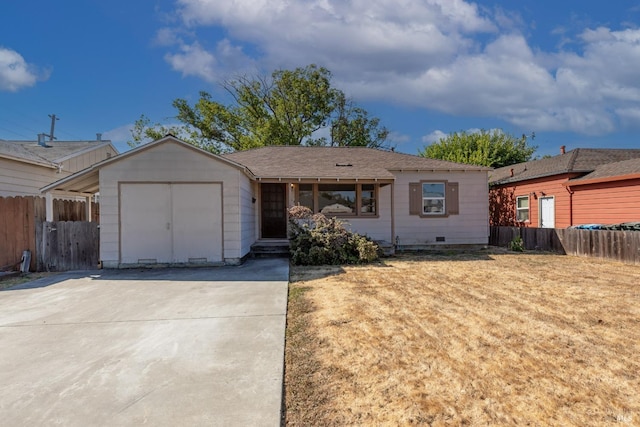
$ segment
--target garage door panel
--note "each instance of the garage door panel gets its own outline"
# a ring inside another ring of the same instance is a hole
[[[204,262],[219,262],[223,260],[222,247],[222,185],[217,183],[127,183],[120,186],[121,228],[121,263],[132,264],[144,262],[171,263]]]
[[[198,261],[217,262],[222,261],[222,197],[221,184],[174,184],[172,188],[173,202],[173,217],[174,235],[173,240],[174,262],[183,262]]]
[[[171,207],[170,188],[168,184],[121,184],[121,235],[122,263],[135,263],[154,260],[158,262],[168,262],[171,258],[171,249],[172,243],[170,207]]]

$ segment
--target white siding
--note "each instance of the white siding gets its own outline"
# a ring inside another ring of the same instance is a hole
[[[0,197],[26,196],[30,195],[37,196],[41,196],[40,188],[62,178],[71,174],[67,172],[57,173],[56,169],[0,158]]]
[[[241,213],[240,217],[241,235],[241,252],[243,256],[249,253],[251,249],[251,245],[257,240],[256,226],[257,212],[257,186],[248,179],[244,174],[240,174],[240,192],[239,196]],[[255,204],[252,200],[256,200]]]
[[[224,252],[223,257],[226,261],[237,262],[246,254],[241,235],[240,194],[240,183],[249,179],[239,169],[172,141],[168,141],[141,151],[121,160],[105,166],[100,171],[101,213],[101,227],[100,252],[103,263],[106,267],[118,266],[120,259],[120,247],[119,234],[120,230],[118,186],[118,182],[193,182],[218,182],[222,184],[223,204],[223,236]]]
[[[114,156],[117,154],[111,147],[107,145],[73,157],[62,162],[62,167],[65,172],[75,173],[103,160]]]
[[[109,146],[105,146],[82,154],[62,162],[62,169],[59,173],[57,169],[8,159],[0,158],[0,197],[27,196],[43,196],[40,192],[40,188],[66,177],[76,172],[108,158],[108,153],[112,156],[116,155],[115,151]]]
[[[442,172],[396,173],[395,206],[395,229],[398,240],[399,246],[420,246],[474,244],[487,244],[489,232],[488,217],[489,217],[487,172],[469,172]],[[438,218],[425,218],[415,215],[409,215],[409,183],[431,180],[443,180],[459,183],[459,214]],[[436,237],[445,237],[445,242],[436,242]]]

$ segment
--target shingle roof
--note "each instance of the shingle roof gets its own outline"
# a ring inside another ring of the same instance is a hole
[[[635,158],[633,159],[610,163],[602,165],[596,167],[594,171],[581,177],[570,180],[572,183],[576,182],[621,176],[636,175],[640,175],[640,158]]]
[[[599,166],[636,158],[640,158],[640,149],[592,149],[578,148],[554,157],[540,159],[499,168],[490,173],[489,182],[494,185],[499,184],[505,184],[561,174],[572,173],[586,174],[595,171]],[[513,168],[513,176],[510,175]]]
[[[37,141],[12,141],[0,140],[0,157],[7,157],[24,160],[29,162],[42,164],[49,166],[54,166],[59,160],[79,152],[92,148],[95,148],[111,142],[106,140],[98,141],[63,141],[47,142],[47,146],[40,146]]]
[[[390,179],[394,177],[390,171],[453,171],[490,170],[489,168],[420,157],[412,155],[363,147],[316,147],[294,146],[271,146],[225,154],[224,157],[248,167],[256,177],[265,178],[302,179],[329,178]]]

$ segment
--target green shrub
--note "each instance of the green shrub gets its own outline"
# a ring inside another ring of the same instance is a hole
[[[291,258],[292,262],[297,265],[326,265],[355,264],[371,262],[379,258],[379,246],[367,237],[351,232],[345,228],[344,222],[336,218],[328,218],[322,214],[313,214],[310,209],[300,206],[296,206],[289,209],[289,231]]]
[[[508,246],[509,250],[517,252],[523,252],[524,250],[524,243],[523,239],[519,236],[516,236],[509,244]]]

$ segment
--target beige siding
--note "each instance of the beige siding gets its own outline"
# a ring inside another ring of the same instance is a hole
[[[360,234],[366,235],[375,240],[383,240],[388,242],[392,242],[391,221],[391,192],[392,184],[380,188],[378,195],[378,217],[344,218],[351,230]]]
[[[257,240],[256,225],[256,221],[258,209],[257,204],[252,202],[252,198],[257,200],[257,186],[249,180],[244,174],[240,174],[240,187],[240,205],[241,213],[240,217],[241,225],[241,253],[244,255],[250,253],[251,245]]]
[[[26,196],[27,195],[41,196],[40,188],[62,178],[71,174],[67,172],[58,173],[56,169],[0,158],[0,197]]]
[[[119,223],[119,197],[118,182],[222,182],[223,204],[223,225],[224,259],[234,261],[245,255],[241,237],[240,192],[240,183],[248,178],[238,169],[221,161],[216,160],[174,142],[167,142],[139,152],[129,157],[105,166],[100,171],[101,213],[101,235],[100,252],[104,265],[108,267],[118,266],[120,260]]]
[[[107,145],[75,156],[62,162],[62,167],[65,172],[74,173],[89,167],[94,164],[104,160],[117,154],[111,147]]]
[[[109,146],[105,146],[82,154],[62,162],[62,168],[60,172],[56,169],[8,159],[0,158],[0,197],[25,196],[30,195],[41,196],[40,188],[66,177],[78,171],[86,168],[100,161],[107,159],[109,154],[114,157],[117,153]]]
[[[399,245],[404,246],[455,245],[464,244],[487,244],[489,232],[488,223],[488,189],[486,172],[469,172],[444,172],[396,173],[395,204],[395,229]],[[409,215],[409,183],[429,180],[440,181],[459,182],[459,214],[438,218],[423,218],[417,215]],[[445,242],[436,242],[436,237],[445,237]]]

